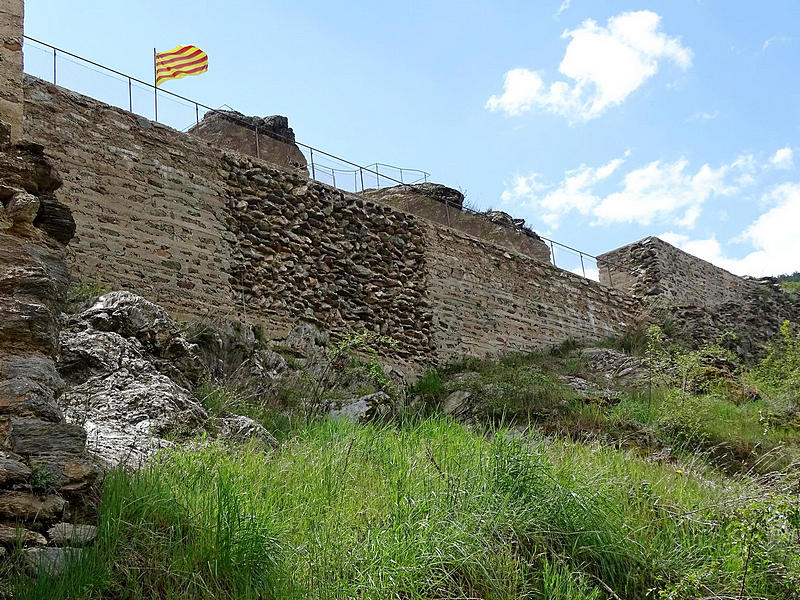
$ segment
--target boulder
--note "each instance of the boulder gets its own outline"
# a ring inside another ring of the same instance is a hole
[[[216,422],[217,435],[220,439],[237,443],[246,443],[253,440],[261,442],[274,448],[278,447],[279,443],[263,426],[249,417],[229,413],[218,418]]]
[[[442,413],[455,417],[462,417],[471,411],[470,399],[472,398],[472,392],[465,390],[458,390],[449,394],[442,403]]]
[[[20,543],[25,546],[41,546],[46,545],[47,541],[41,534],[21,527],[13,527],[0,524],[0,546],[15,546]]]
[[[203,379],[205,372],[195,345],[188,342],[182,335],[176,323],[163,308],[135,294],[125,291],[114,291],[99,297],[92,306],[70,319],[67,326],[75,335],[79,330],[105,332],[112,332],[123,338],[135,338],[141,344],[142,354],[162,372],[184,386],[196,385]],[[65,358],[64,363],[69,373],[69,358]]]
[[[79,525],[61,522],[48,529],[47,536],[53,544],[61,546],[84,546],[93,542],[97,538],[98,530],[96,526],[88,525]]]
[[[79,561],[82,556],[82,551],[78,548],[45,547],[43,548],[33,548],[25,550],[24,557],[26,565],[31,572],[35,574],[43,573],[52,576],[57,576],[62,573],[67,564]]]
[[[166,368],[164,357],[177,348],[179,357],[188,358],[193,346],[178,336],[171,321],[160,308],[146,301],[139,302],[133,294],[113,293],[102,297],[93,307],[71,319],[61,334],[63,360],[60,371],[71,387],[59,399],[68,421],[81,425],[87,430],[87,448],[95,455],[112,464],[139,464],[157,450],[172,445],[165,438],[172,435],[199,432],[208,415],[187,389],[163,373],[162,369],[182,380],[188,379],[185,369]],[[128,337],[110,329],[118,326]],[[135,331],[135,324],[141,325],[141,331]]]
[[[36,520],[46,522],[56,520],[64,511],[66,503],[62,497],[57,495],[38,496],[28,492],[18,491],[0,491],[0,518],[11,520]]]
[[[358,422],[363,422],[384,417],[388,414],[391,408],[390,403],[390,398],[385,392],[377,392],[356,398],[336,402],[334,407],[328,409],[328,414],[332,419],[343,418]]]

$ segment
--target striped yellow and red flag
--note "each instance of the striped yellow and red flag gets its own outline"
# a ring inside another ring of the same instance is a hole
[[[179,78],[189,75],[197,75],[208,70],[208,58],[207,54],[195,46],[187,45],[177,47],[168,51],[156,53],[155,57],[156,79],[156,86],[167,80]]]

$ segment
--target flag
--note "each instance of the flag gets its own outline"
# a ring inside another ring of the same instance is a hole
[[[168,51],[156,53],[155,57],[156,81],[156,86],[167,80],[179,78],[189,75],[197,75],[208,70],[208,58],[207,54],[195,46],[180,46]]]

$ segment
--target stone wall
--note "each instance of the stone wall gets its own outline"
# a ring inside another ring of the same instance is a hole
[[[59,196],[69,206],[78,225],[77,235],[70,245],[72,276],[78,280],[99,281],[111,289],[130,289],[169,308],[179,319],[210,314],[237,315],[237,305],[229,283],[235,237],[225,226],[225,176],[220,152],[201,140],[26,75],[25,80],[25,134],[43,144],[65,180]]]
[[[423,360],[431,354],[431,340],[428,335],[430,316],[424,299],[426,270],[423,238],[425,226],[422,220],[389,207],[348,195],[294,173],[280,171],[262,162],[239,155],[225,155],[224,162],[228,174],[225,200],[230,212],[227,223],[237,240],[236,262],[231,274],[231,283],[237,296],[243,298],[248,310],[266,320],[270,331],[280,331],[293,317],[312,322],[335,335],[366,329],[395,338],[400,342],[394,353],[404,359]]]
[[[619,332],[630,323],[641,308],[639,302],[617,291],[525,255],[509,252],[495,245],[450,229],[433,227],[428,230],[427,243],[429,297],[433,313],[433,331],[440,357],[450,360],[465,355],[483,356],[489,354],[540,349],[555,345],[568,339],[596,340]]]
[[[636,304],[612,290],[518,253],[368,198],[346,194],[306,178],[298,172],[230,151],[28,76],[26,80],[26,134],[41,142],[65,178],[60,198],[71,207],[78,227],[70,261],[76,276],[117,289],[129,289],[161,304],[182,320],[209,315],[226,316],[261,325],[269,337],[282,339],[297,322],[311,321],[337,336],[365,329],[389,335],[400,342],[392,354],[400,363],[418,366],[428,361],[454,358],[466,352],[480,354],[539,348],[571,338],[602,338],[631,320]]]
[[[680,305],[692,305],[710,308],[741,298],[754,285],[753,281],[735,275],[706,261],[687,253],[656,237],[646,238],[598,256],[600,282],[630,294],[664,299]]]
[[[550,249],[546,244],[535,232],[515,224],[513,219],[498,211],[490,211],[489,215],[475,215],[461,209],[465,196],[456,190],[438,184],[426,183],[371,190],[366,191],[367,197],[388,204],[426,219],[452,228],[472,236],[495,243],[507,249],[521,253],[544,262],[550,262]],[[493,215],[505,215],[508,222],[502,224],[490,220]]]
[[[10,128],[12,139],[17,140],[21,136],[23,127],[23,96],[22,89],[23,55],[22,49],[23,41],[23,0],[1,0],[0,5],[0,117]]]
[[[783,320],[800,321],[800,301],[782,291],[777,282],[768,278],[763,280],[737,276],[708,262],[687,253],[655,237],[649,237],[599,256],[600,281],[626,293],[640,296],[671,313],[679,335],[685,342],[698,344],[717,340],[725,331],[737,334],[736,351],[747,359],[759,357],[765,343],[776,335]]]

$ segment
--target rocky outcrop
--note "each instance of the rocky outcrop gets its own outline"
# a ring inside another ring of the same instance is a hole
[[[288,117],[276,115],[266,117],[246,116],[236,111],[227,111],[208,111],[198,124],[189,129],[190,133],[206,140],[220,147],[229,149],[260,158],[282,167],[286,167],[307,173],[307,160],[296,144],[294,132],[288,124]],[[256,143],[256,131],[259,135]]]
[[[175,323],[162,308],[136,295],[122,291],[100,296],[91,307],[69,319],[61,335],[63,358],[58,369],[69,387],[59,400],[68,420],[85,428],[88,437],[87,446],[93,454],[112,464],[138,465],[159,449],[173,445],[166,438],[200,431],[208,416],[189,390],[199,383],[204,373],[196,347],[181,336]]]
[[[58,316],[69,275],[63,258],[75,227],[69,209],[58,202],[54,194],[62,182],[39,145],[28,143],[10,144],[6,138],[0,145],[0,544],[9,544],[10,532],[25,544],[40,544],[43,538],[34,532],[70,512],[70,503],[81,504],[99,471],[85,449],[86,432],[81,426],[66,422],[57,401],[65,386],[54,365],[59,352]]]

